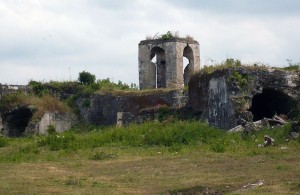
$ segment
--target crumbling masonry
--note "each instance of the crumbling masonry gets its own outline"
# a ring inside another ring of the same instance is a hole
[[[140,89],[170,88],[181,88],[185,85],[187,85],[191,75],[196,71],[200,70],[200,57],[199,44],[197,41],[179,38],[172,38],[168,39],[164,39],[144,40],[139,43],[139,51],[138,55],[139,65],[139,81]],[[184,65],[184,56],[188,59],[189,63]]]

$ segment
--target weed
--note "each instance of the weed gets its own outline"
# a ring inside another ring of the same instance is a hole
[[[81,179],[79,179],[74,177],[70,177],[66,180],[65,185],[70,186],[76,186],[80,187],[82,184],[81,183]]]
[[[104,151],[99,151],[101,152],[95,152],[92,156],[91,155],[89,159],[94,160],[105,160],[114,159],[118,156],[117,155],[105,153]]]
[[[292,63],[294,62],[290,59],[286,59],[286,61],[287,61],[289,66],[288,67],[284,67],[283,69],[289,71],[298,71],[300,67],[300,63],[299,62],[297,63]]]
[[[44,146],[49,147],[49,149],[53,151],[62,150],[67,150],[72,151],[77,150],[78,147],[76,142],[74,133],[70,132],[65,132],[67,133],[59,134],[54,134],[44,137],[38,141],[38,145],[39,147],[43,147]]]
[[[223,143],[222,140],[220,140],[212,144],[211,145],[210,147],[213,152],[220,153],[224,153],[225,151],[224,141]]]
[[[37,144],[29,144],[21,146],[18,147],[14,150],[10,150],[5,153],[5,159],[4,157],[3,160],[1,155],[0,161],[3,162],[17,162],[32,161],[36,161],[40,152],[36,145]]]
[[[89,99],[84,99],[83,103],[83,107],[88,108],[91,106],[91,100]]]
[[[56,129],[54,125],[49,125],[47,128],[48,135],[49,134],[55,134],[56,133]]]
[[[0,147],[4,147],[8,145],[8,143],[7,138],[3,137],[0,137]]]
[[[162,34],[161,37],[163,39],[169,39],[174,38],[173,32],[172,34],[169,30],[166,34]]]
[[[285,165],[277,165],[276,168],[276,170],[280,171],[284,171],[288,170],[288,167]]]
[[[27,98],[25,94],[21,92],[18,92],[14,93],[5,95],[1,98],[0,105],[0,109],[2,112],[6,112],[10,110],[12,108],[22,106],[27,103],[27,101],[26,103]]]
[[[245,90],[247,88],[249,79],[248,76],[249,75],[244,75],[236,71],[234,72],[233,73],[229,78],[231,80],[229,81],[236,82],[240,88],[241,89]]]
[[[168,152],[169,151],[173,153],[174,152],[178,152],[182,150],[182,146],[177,144],[176,146],[175,144],[171,146],[168,148]]]
[[[34,94],[37,96],[41,97],[46,94],[49,94],[49,91],[41,82],[32,80],[30,82],[29,80],[28,87],[29,85],[32,89]]]

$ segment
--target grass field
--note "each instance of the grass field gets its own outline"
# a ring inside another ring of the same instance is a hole
[[[210,127],[206,123],[193,122],[176,122],[168,124],[158,123],[148,123],[141,125],[132,125],[126,128],[78,127],[62,134],[54,134],[47,136],[37,136],[25,138],[0,138],[0,194],[174,194],[182,192],[189,194],[194,194],[206,192],[220,194],[300,194],[300,140],[285,142],[289,126],[271,130],[265,130],[247,135],[235,134],[228,134],[223,131]],[[276,139],[277,145],[269,147],[257,147],[258,144],[263,142],[263,134],[267,134]],[[244,188],[242,187],[257,182],[262,179],[264,185]]]

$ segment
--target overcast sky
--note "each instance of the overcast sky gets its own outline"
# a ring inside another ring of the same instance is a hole
[[[240,59],[244,63],[262,62],[274,66],[287,66],[286,59],[290,59],[294,62],[300,62],[300,0],[25,0],[0,0],[0,84],[26,84],[31,80],[45,81],[54,80],[61,81],[74,80],[78,79],[78,73],[84,70],[96,75],[97,79],[109,78],[116,82],[120,80],[129,84],[134,83],[138,84],[138,43],[149,35],[162,34],[168,31],[179,31],[180,36],[192,35],[200,44],[201,65],[209,64],[211,59],[218,63],[228,58]]]

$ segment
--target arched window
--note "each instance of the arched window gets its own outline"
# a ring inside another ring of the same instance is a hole
[[[191,75],[193,71],[194,63],[194,58],[193,51],[190,46],[186,46],[184,49],[183,54],[183,77],[184,85],[187,86],[190,79]]]
[[[159,47],[155,47],[151,49],[150,56],[151,63],[154,67],[155,71],[154,71],[156,83],[156,88],[165,88],[166,86],[166,64],[165,53],[164,49],[163,49]]]

